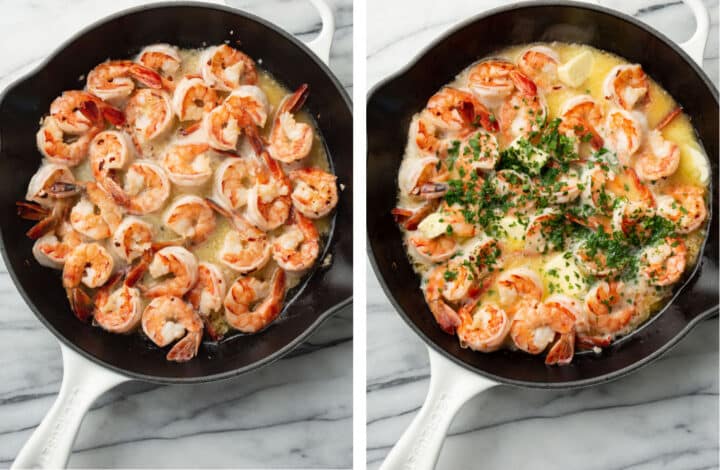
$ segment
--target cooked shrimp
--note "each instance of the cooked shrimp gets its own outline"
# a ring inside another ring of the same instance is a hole
[[[510,330],[510,336],[517,348],[530,354],[541,354],[555,338],[556,333],[569,334],[573,332],[575,318],[569,310],[559,305],[547,305],[534,302],[522,302],[515,313]]]
[[[156,279],[163,278],[149,286],[142,286],[143,293],[148,297],[173,296],[181,297],[190,290],[197,280],[197,272],[198,268],[196,256],[182,246],[169,246],[156,251],[148,268],[149,275]]]
[[[232,109],[239,110],[249,114],[256,126],[262,128],[265,126],[270,106],[266,95],[260,87],[253,85],[241,85],[233,90],[224,101],[224,104],[228,106]]]
[[[664,139],[661,133],[657,130],[654,130],[649,133],[646,143],[645,148],[641,150],[635,164],[635,169],[641,180],[648,181],[653,181],[670,176],[676,171],[679,166],[680,160],[680,153],[679,146],[674,142]]]
[[[99,133],[94,137],[90,145],[89,152],[89,160],[93,176],[98,183],[105,189],[120,203],[126,203],[126,197],[122,189],[116,179],[116,174],[125,168],[134,157],[135,153],[128,137],[124,132],[112,130],[107,130]]]
[[[494,135],[482,129],[472,133],[463,139],[459,147],[458,155],[454,165],[454,170],[459,174],[460,178],[466,180],[472,177],[473,173],[490,170],[494,169],[500,157],[498,141]]]
[[[679,238],[668,238],[656,245],[650,246],[644,249],[640,256],[640,273],[648,280],[650,284],[657,286],[669,286],[679,281],[685,269],[687,258],[687,248],[685,242]]]
[[[639,148],[643,137],[643,126],[637,118],[625,110],[619,109],[612,109],[607,114],[605,126],[605,142],[611,149],[615,151],[620,162],[624,165],[631,166],[631,158]]]
[[[194,286],[187,295],[188,300],[195,310],[203,316],[208,316],[211,312],[219,311],[223,305],[223,300],[226,294],[227,286],[223,273],[217,265],[207,262],[201,262],[198,266],[198,279]]]
[[[271,246],[266,234],[252,225],[243,217],[222,207],[211,200],[205,199],[211,208],[227,218],[232,224],[235,230],[229,231],[225,236],[223,244],[218,253],[218,258],[223,264],[236,271],[243,273],[248,273],[260,269],[265,266],[271,257]]]
[[[139,289],[124,283],[117,289],[112,290],[115,283],[111,282],[99,289],[94,301],[95,306],[93,318],[95,323],[105,330],[113,333],[124,334],[134,331],[140,322],[143,312],[141,294]]]
[[[92,182],[87,182],[85,186],[86,197],[83,197],[72,209],[70,213],[70,223],[76,231],[94,240],[101,240],[109,237],[117,228],[122,220],[123,214],[121,208],[117,206],[111,195],[109,194],[96,183]]]
[[[424,110],[415,123],[415,142],[418,149],[422,153],[434,156],[444,155],[447,145],[442,136],[442,130],[434,124],[434,119],[430,116],[428,111]]]
[[[698,229],[703,223],[707,217],[708,212],[705,197],[705,190],[701,187],[686,185],[681,185],[672,189],[668,195],[663,195],[658,198],[658,213],[676,224],[676,232],[683,234],[690,233]]]
[[[275,320],[282,310],[282,306],[285,290],[285,272],[281,269],[276,269],[269,282],[260,280],[250,276],[242,276],[237,279],[230,288],[224,301],[225,313],[225,318],[232,327],[244,333],[256,333],[263,329]]]
[[[51,190],[56,183],[62,183],[71,185],[75,185],[75,179],[73,174],[67,166],[53,163],[48,163],[42,165],[30,180],[26,194],[26,200],[35,202],[45,207],[50,207],[55,204],[58,198],[70,197],[74,194],[59,194]]]
[[[487,108],[470,93],[451,87],[445,87],[429,99],[426,106],[427,116],[432,120],[433,124],[441,129],[455,131],[472,129],[474,124],[478,121],[486,130],[494,132],[498,129],[498,125]]]
[[[210,85],[222,91],[230,91],[242,84],[247,84],[252,85],[256,84],[258,79],[257,72],[254,61],[249,57],[243,53],[227,45],[223,45],[212,47],[204,51],[200,59],[202,76],[204,80]]]
[[[560,60],[557,52],[550,48],[545,46],[533,46],[524,51],[518,60],[518,66],[520,70],[542,88],[546,89],[552,86],[557,80],[557,70]]]
[[[478,63],[469,70],[467,87],[487,106],[492,107],[499,106],[513,91],[518,90],[529,95],[535,95],[537,90],[535,83],[524,74],[518,70],[516,66],[510,62],[503,60],[496,60],[490,59]]]
[[[214,108],[218,103],[218,98],[217,93],[198,76],[185,76],[179,82],[172,96],[172,104],[176,114],[180,121],[196,121],[201,119],[205,113]]]
[[[255,176],[257,165],[255,161],[249,158],[226,158],[215,171],[214,182],[214,196],[225,206],[232,209],[238,209],[246,205],[248,192],[255,182]]]
[[[113,250],[120,258],[129,263],[138,258],[150,249],[152,244],[153,234],[152,226],[146,222],[138,218],[130,216],[123,219],[112,235],[112,245]]]
[[[303,168],[290,172],[289,177],[293,185],[291,196],[294,208],[307,217],[314,219],[322,218],[328,214],[338,204],[337,180],[336,176],[318,168]]]
[[[625,265],[612,265],[608,263],[608,258],[606,252],[597,248],[590,249],[584,242],[577,245],[574,250],[574,254],[581,268],[585,273],[600,277],[613,275],[619,272]]]
[[[562,174],[546,187],[541,188],[541,192],[546,195],[551,202],[555,204],[567,204],[577,199],[581,194],[581,188],[585,189],[580,178],[576,171],[570,170]]]
[[[174,114],[170,96],[164,90],[144,89],[139,89],[130,98],[125,109],[126,115],[127,125],[138,143],[142,144],[152,140],[164,134],[171,128],[174,121]]]
[[[312,267],[319,254],[320,247],[319,236],[317,229],[311,220],[307,218],[298,211],[292,211],[288,223],[284,228],[281,234],[275,237],[272,244],[272,254],[273,258],[282,269],[292,272],[304,271]]]
[[[246,215],[249,221],[257,227],[266,231],[274,230],[285,222],[289,215],[292,204],[290,195],[292,191],[290,182],[278,162],[268,156],[267,152],[263,152],[262,157],[266,163],[267,171],[258,172],[257,182],[248,192],[248,198]]]
[[[513,206],[509,213],[528,211],[534,207],[535,203],[533,195],[535,191],[534,185],[528,176],[524,174],[511,169],[504,169],[495,173],[494,183],[496,192],[500,195],[506,196],[508,200]]]
[[[423,205],[415,209],[409,209],[397,207],[391,210],[391,213],[396,222],[402,226],[405,230],[416,230],[420,222],[437,209],[439,205],[439,201],[436,199],[434,200],[426,201]]]
[[[468,238],[475,236],[477,232],[475,225],[467,221],[463,212],[462,206],[458,204],[449,205],[444,201],[438,210],[442,215],[443,223],[450,227],[450,231],[455,237]]]
[[[442,235],[432,238],[427,238],[419,234],[414,234],[408,238],[408,245],[421,260],[428,263],[440,263],[449,259],[457,252],[457,242],[452,236],[446,235]]]
[[[214,210],[206,203],[205,199],[195,195],[184,195],[179,197],[172,203],[166,211],[163,217],[163,224],[178,234],[184,239],[196,244],[201,243],[206,240],[215,229],[216,225]]]
[[[127,210],[132,214],[141,215],[151,213],[161,208],[170,195],[170,182],[164,170],[157,164],[148,160],[140,160],[131,164],[125,176],[124,187],[124,191],[129,199]]]
[[[568,322],[572,322],[572,329],[568,331],[560,331],[560,337],[548,352],[545,362],[548,365],[566,365],[571,362],[574,354],[575,338],[576,327],[578,320],[584,321],[584,315],[580,302],[573,298],[563,294],[554,294],[547,298],[540,307],[541,314],[551,317],[562,318],[563,323]]]
[[[241,108],[234,108],[225,103],[216,107],[204,116],[202,125],[207,135],[209,145],[215,149],[224,150],[233,150],[237,149],[239,137],[243,134],[256,136],[257,134],[255,123],[252,116],[247,112]]]
[[[552,245],[551,239],[553,232],[558,231],[558,222],[562,221],[562,215],[559,210],[552,208],[535,215],[531,218],[526,228],[525,235],[525,253],[532,254],[544,253],[548,250],[562,248]]]
[[[202,185],[210,179],[212,175],[212,169],[210,163],[209,148],[208,144],[191,143],[187,144],[180,144],[170,147],[165,153],[161,159],[161,163],[171,181],[180,186],[198,186]]]
[[[102,63],[89,72],[87,79],[87,90],[103,100],[110,102],[123,99],[129,96],[135,88],[135,80],[150,88],[160,89],[163,86],[162,79],[158,73],[142,65],[126,60],[116,60]]]
[[[400,189],[407,195],[417,198],[428,199],[435,199],[443,196],[447,189],[446,184],[436,184],[447,179],[447,173],[440,166],[440,160],[433,156],[426,156],[421,158],[405,159],[402,163],[398,175],[398,181]]]
[[[520,267],[504,271],[497,279],[498,292],[500,297],[500,301],[503,306],[515,308],[519,303],[535,303],[541,300],[543,293],[543,285],[539,276],[535,271],[525,267]]]
[[[600,281],[592,286],[585,298],[585,307],[589,314],[591,329],[595,335],[615,335],[627,327],[637,312],[633,300],[624,293],[625,285],[621,282],[612,282]]]
[[[72,227],[68,222],[62,222],[55,232],[46,234],[36,240],[32,249],[33,255],[40,265],[56,269],[62,269],[69,253],[78,245],[82,242],[82,237]]]
[[[633,201],[621,200],[616,206],[613,211],[612,222],[613,231],[620,231],[626,235],[636,232],[639,236],[643,234],[641,230],[641,222],[656,213],[653,208],[648,206],[645,202],[639,201]],[[645,235],[651,235],[649,233]]]
[[[70,204],[64,199],[59,199],[56,203],[49,207],[42,206],[35,202],[20,201],[16,202],[17,213],[22,219],[38,221],[25,233],[28,238],[35,240],[55,229],[61,221],[65,220],[68,212],[70,208]]]
[[[50,114],[62,132],[71,135],[81,135],[98,127],[102,126],[101,118],[105,118],[114,125],[123,125],[124,117],[122,111],[109,105],[93,94],[84,91],[72,90],[65,91],[51,103]]]
[[[81,163],[87,155],[90,144],[95,135],[101,130],[97,127],[90,130],[81,135],[72,141],[67,141],[64,133],[55,119],[50,116],[45,118],[41,127],[36,136],[37,145],[39,150],[43,156],[53,163],[74,167]]]
[[[142,65],[155,71],[165,78],[169,78],[179,70],[181,61],[177,47],[167,44],[161,43],[147,46],[141,50],[136,60]]]
[[[626,110],[631,110],[636,104],[645,100],[648,95],[649,89],[649,80],[639,64],[626,64],[619,65],[610,70],[603,83],[603,93],[606,99],[611,100]]]
[[[158,347],[164,347],[175,341],[180,339],[170,350],[165,358],[169,361],[184,362],[196,356],[202,339],[203,329],[203,324],[202,320],[190,305],[177,296],[164,295],[153,299],[143,312],[141,322],[143,331]]]
[[[314,132],[311,125],[296,121],[294,115],[303,105],[309,92],[307,84],[303,84],[292,94],[285,97],[280,104],[276,114],[271,132],[268,151],[274,159],[287,163],[303,159],[309,154],[313,144]]]
[[[483,303],[477,309],[477,302],[472,302],[459,309],[458,314],[460,318],[460,323],[456,330],[461,346],[477,351],[486,352],[492,352],[498,350],[502,345],[510,329],[510,321],[505,311],[494,303]]]
[[[101,244],[94,243],[82,243],[75,246],[66,258],[63,271],[63,286],[67,289],[72,289],[77,287],[82,283],[90,288],[100,287],[109,279],[114,267],[114,262],[112,256]]]
[[[547,106],[542,95],[536,93],[532,94],[517,91],[504,101],[499,111],[499,125],[506,142],[510,142],[516,138],[521,137],[527,137],[534,133],[538,132],[544,125],[547,114]]]
[[[444,294],[465,290],[457,287],[465,285],[468,280],[465,274],[468,270],[461,267],[460,272],[455,274],[448,270],[448,266],[440,265],[433,269],[430,274],[424,289],[425,299],[428,306],[436,321],[443,331],[449,334],[454,334],[461,322],[457,312],[451,306],[447,304]],[[457,288],[446,288],[446,282],[452,282]],[[446,272],[452,273],[446,276]]]
[[[568,99],[563,105],[561,111],[561,117],[562,121],[559,127],[559,131],[565,135],[583,140],[588,139],[593,149],[598,150],[603,146],[604,141],[598,130],[602,125],[603,113],[600,107],[590,95],[580,95]]]

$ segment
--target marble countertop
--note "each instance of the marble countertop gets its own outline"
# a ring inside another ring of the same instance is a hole
[[[352,314],[349,308],[326,321],[303,345],[286,358],[264,369],[232,380],[193,386],[164,386],[136,383],[125,384],[106,394],[92,407],[82,426],[69,463],[71,467],[98,468],[116,467],[333,468],[352,466]],[[0,262],[0,443],[0,468],[7,467],[54,401],[62,379],[62,365],[57,341],[39,322],[20,298],[8,275],[5,266]],[[0,80],[19,68],[46,56],[62,41],[82,27],[114,11],[145,2],[137,0],[116,0],[112,2],[39,0],[32,2],[1,1]],[[319,17],[307,0],[231,0],[227,3],[269,19],[304,40],[312,39],[319,29]],[[331,56],[331,67],[351,95],[352,78],[352,1],[330,0],[335,12],[337,30]]]
[[[499,386],[474,398],[461,409],[451,427],[437,465],[438,469],[478,468],[545,469],[573,468],[594,469],[676,469],[680,470],[718,468],[718,322],[717,318],[699,324],[678,346],[651,365],[627,377],[606,385],[567,392],[538,391]],[[429,382],[428,356],[424,344],[394,311],[381,289],[372,271],[368,267],[367,322],[367,457],[370,469],[376,469],[418,411],[426,395]],[[368,5],[368,87],[401,68],[429,43],[458,21],[478,13],[479,5],[489,8],[508,3],[496,0],[456,0],[449,9],[447,3],[430,0],[407,0],[388,2],[369,0]],[[631,14],[652,25],[676,41],[686,40],[692,33],[694,24],[690,12],[680,1],[636,0],[606,0],[601,3]],[[718,79],[718,4],[716,0],[704,0],[711,13],[711,33],[705,53],[704,69],[717,85]]]

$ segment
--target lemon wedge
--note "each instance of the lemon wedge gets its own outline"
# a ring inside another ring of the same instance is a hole
[[[525,227],[516,216],[505,216],[498,221],[499,228],[505,232],[506,238],[505,242],[508,246],[510,248],[514,250],[521,250],[524,246],[524,241]]]
[[[446,233],[448,224],[443,221],[444,214],[437,213],[432,213],[425,217],[418,225],[418,229],[423,236],[428,239],[435,238]]]
[[[542,273],[543,279],[547,293],[562,293],[570,296],[577,297],[583,294],[587,291],[588,287],[587,283],[572,253],[566,252],[557,255],[546,262],[542,269]]]
[[[692,169],[695,177],[701,184],[705,185],[709,182],[710,176],[710,171],[708,159],[703,152],[690,145],[684,145],[681,149],[681,165],[685,168]]]
[[[593,63],[593,57],[590,51],[584,50],[568,61],[558,67],[558,77],[562,82],[571,87],[579,87],[585,82],[590,75]]]

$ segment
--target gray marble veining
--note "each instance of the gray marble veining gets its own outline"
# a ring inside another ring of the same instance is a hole
[[[259,371],[228,381],[194,386],[161,386],[137,383],[124,384],[103,396],[93,407],[82,425],[69,465],[78,468],[137,467],[331,468],[350,467],[352,459],[352,313],[348,308],[323,324],[302,346],[285,359]],[[15,289],[4,265],[0,264],[0,444],[0,467],[7,467],[54,401],[62,378],[62,366],[57,341],[34,317]],[[145,2],[130,0],[108,2],[43,0],[31,2],[0,1],[0,80],[24,65],[44,57],[78,29],[114,11]],[[235,1],[228,3],[272,21],[306,41],[318,33],[321,20],[308,0]],[[352,4],[350,0],[332,0],[337,30],[331,54],[331,67],[350,94],[352,82]]]
[[[653,364],[628,377],[603,386],[569,392],[534,391],[508,387],[496,387],[471,400],[459,412],[451,428],[436,467],[440,470],[466,468],[550,469],[581,468],[590,470],[625,469],[641,470],[670,469],[718,469],[718,319],[701,323],[675,348]],[[424,344],[392,309],[372,271],[368,267],[367,344],[367,468],[376,469],[418,411],[427,393],[429,374],[427,353]],[[408,0],[389,2],[370,0],[368,4],[368,86],[372,85],[405,65],[428,44],[455,23],[479,12],[509,2],[465,0],[438,2],[431,0]],[[638,17],[676,41],[686,40],[692,34],[694,26],[689,10],[679,1],[666,2],[655,0],[607,0],[602,3]],[[712,26],[705,54],[704,69],[717,85],[718,79],[718,4],[716,0],[707,0]]]

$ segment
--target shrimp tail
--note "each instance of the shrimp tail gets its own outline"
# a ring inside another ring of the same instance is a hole
[[[534,81],[526,75],[520,71],[514,70],[509,74],[512,80],[516,87],[524,94],[529,96],[533,96],[537,95],[537,87]]]
[[[66,289],[67,296],[72,310],[75,316],[82,322],[87,322],[94,312],[95,308],[94,302],[86,292],[79,287]]]
[[[309,94],[309,85],[305,83],[300,85],[296,91],[284,102],[280,111],[281,113],[284,112],[293,113],[299,109],[303,106]]]
[[[682,107],[678,106],[671,111],[660,121],[655,128],[657,130],[661,130],[671,123],[676,117],[682,113]]]
[[[125,125],[125,114],[121,110],[109,105],[105,105],[102,110],[102,114],[105,119],[109,122],[115,126],[119,127]]]
[[[443,331],[451,335],[455,334],[456,329],[461,323],[460,318],[456,311],[454,310],[444,302],[440,300],[436,300],[430,305],[430,309],[436,321]]]
[[[55,182],[49,189],[49,193],[55,197],[67,197],[75,195],[80,193],[85,189],[82,185],[74,183],[62,182]]]
[[[184,362],[188,361],[197,355],[202,338],[202,330],[199,332],[189,332],[171,348],[166,357],[167,361]]]
[[[38,204],[33,202],[23,201],[16,202],[17,213],[22,219],[29,220],[40,221],[46,218],[50,215],[50,211],[46,208]]]
[[[612,335],[598,336],[578,335],[577,339],[578,347],[581,349],[591,349],[595,347],[606,347],[610,345],[612,341]]]
[[[160,89],[163,87],[163,82],[162,78],[158,73],[151,69],[147,67],[138,64],[134,64],[131,68],[130,72],[133,77],[141,83],[149,88]]]
[[[562,334],[555,344],[551,348],[548,353],[545,360],[545,365],[566,365],[571,362],[574,354],[575,334],[574,330],[569,333]]]
[[[140,261],[133,266],[128,269],[125,277],[124,284],[129,287],[135,286],[144,275],[148,268],[152,260],[152,250],[148,250],[143,253],[140,259]]]

